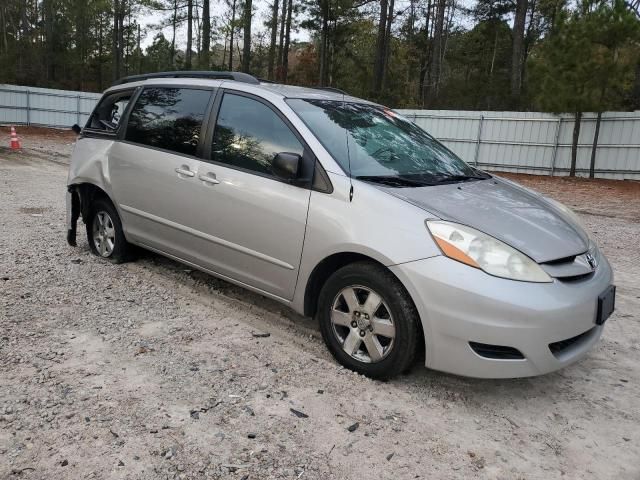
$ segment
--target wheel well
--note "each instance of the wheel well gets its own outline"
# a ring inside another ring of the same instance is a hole
[[[73,195],[78,195],[78,197],[82,218],[86,223],[93,201],[99,198],[103,198],[113,203],[105,191],[93,184],[87,183],[72,185],[70,189]]]
[[[328,278],[337,270],[349,264],[361,261],[369,261],[382,265],[381,263],[365,255],[353,252],[342,252],[330,256],[324,259],[315,267],[310,276],[305,290],[304,305],[304,315],[312,317],[316,314],[318,298],[321,290]]]
[[[318,304],[318,298],[321,290],[328,278],[337,270],[349,264],[361,261],[368,261],[376,263],[386,268],[383,264],[368,256],[353,252],[344,252],[331,255],[324,259],[315,267],[310,276],[305,290],[304,305],[304,312],[305,316],[313,317],[316,312]],[[422,322],[419,322],[419,330],[422,341],[418,343],[420,349],[418,357],[424,359],[424,350],[425,346]],[[409,298],[413,301],[409,293]]]

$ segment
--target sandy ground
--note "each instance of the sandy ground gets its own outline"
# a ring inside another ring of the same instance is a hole
[[[575,207],[615,267],[618,290],[618,309],[608,321],[602,341],[582,362],[550,375],[528,379],[491,381],[460,378],[416,367],[408,375],[382,384],[341,369],[325,350],[316,325],[276,303],[152,254],[144,255],[136,263],[114,266],[92,256],[82,234],[77,249],[65,244],[64,193],[68,139],[25,137],[22,154],[0,149],[0,417],[0,479],[157,479],[190,478],[239,479],[415,479],[485,478],[490,479],[640,479],[640,189],[638,183],[567,180],[517,175],[517,179]],[[54,155],[45,154],[47,144]]]

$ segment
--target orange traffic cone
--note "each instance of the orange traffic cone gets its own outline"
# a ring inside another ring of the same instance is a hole
[[[16,132],[15,127],[11,126],[11,135],[10,148],[13,150],[17,150],[21,149],[20,141],[19,140]]]

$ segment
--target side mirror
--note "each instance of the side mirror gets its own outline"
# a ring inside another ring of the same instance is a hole
[[[77,134],[78,135],[80,134],[82,129],[81,128],[78,124],[74,124],[71,128],[73,132]]]
[[[279,178],[289,181],[297,179],[299,174],[299,169],[302,159],[300,155],[293,153],[283,152],[276,154],[272,163],[272,172]]]

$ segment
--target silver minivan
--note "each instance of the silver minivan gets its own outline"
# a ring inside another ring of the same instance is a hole
[[[246,74],[226,72],[171,72],[123,78],[105,92],[80,134],[74,149],[67,182],[68,242],[75,246],[77,220],[82,216],[92,253],[116,263],[131,259],[134,244],[270,297],[318,321],[324,341],[336,360],[346,367],[375,378],[388,378],[407,370],[420,357],[428,368],[474,377],[525,377],[553,371],[582,358],[601,336],[604,322],[614,309],[615,291],[611,267],[573,212],[560,203],[467,164],[423,130],[390,109],[333,90],[295,87],[264,82]]]

